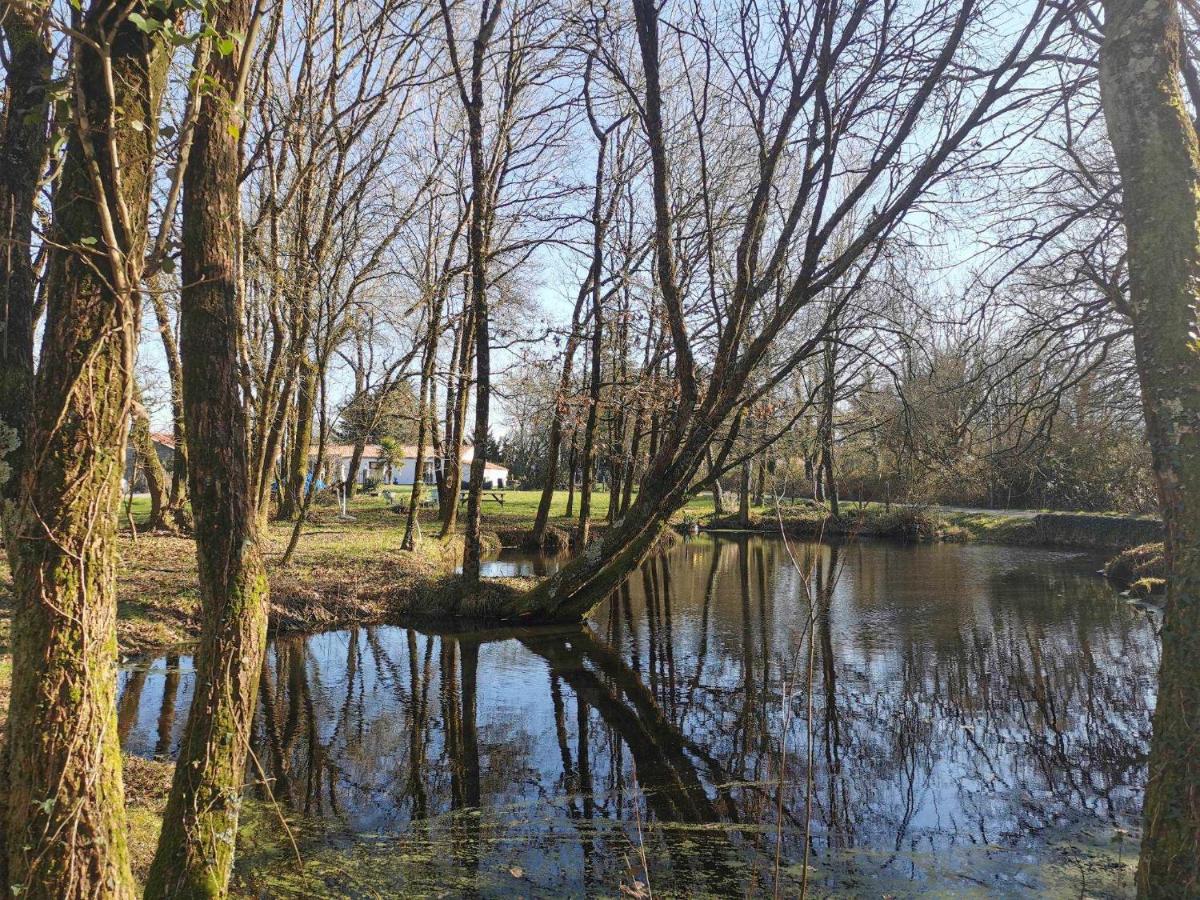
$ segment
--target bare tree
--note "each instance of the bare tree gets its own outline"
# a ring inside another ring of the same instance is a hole
[[[678,208],[672,178],[658,7],[638,1],[633,4],[645,89],[634,91],[650,154],[654,205],[656,282],[669,332],[677,398],[635,501],[621,520],[578,558],[514,603],[507,614],[574,619],[589,610],[654,543],[668,515],[682,503],[716,430],[820,347],[828,326],[822,325],[803,336],[766,371],[759,370],[774,342],[802,309],[836,285],[860,281],[906,215],[953,173],[979,163],[984,151],[971,145],[1000,115],[1028,104],[1038,89],[1025,78],[1046,59],[1065,17],[1049,4],[1036,4],[1010,44],[992,48],[987,66],[965,61],[964,55],[982,50],[966,37],[991,8],[970,3],[938,3],[918,17],[899,10],[881,17],[869,2],[763,12],[749,5],[741,11],[757,40],[733,42],[727,47],[705,29],[696,40],[720,56],[754,143],[756,163],[739,217],[722,307],[709,322],[715,339],[710,342],[686,287],[675,240]],[[864,131],[873,135],[870,147],[843,148],[852,132],[858,145]],[[789,152],[796,135],[803,135],[803,153]],[[988,142],[1007,139],[991,131]]]

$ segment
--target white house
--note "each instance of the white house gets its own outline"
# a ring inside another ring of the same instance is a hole
[[[368,444],[364,449],[357,471],[353,475],[354,480],[361,485],[368,479],[384,484],[410,486],[414,483],[417,449],[416,445],[402,445],[396,448],[396,454],[389,473],[382,449],[378,444]],[[350,466],[354,450],[353,445],[345,444],[327,445],[326,454],[331,472],[337,477]],[[509,470],[503,465],[489,461],[485,463],[484,478],[485,488],[504,489],[509,486],[510,479]],[[444,462],[435,457],[433,448],[427,447],[424,453],[422,480],[424,484],[431,485],[436,483],[437,466]],[[473,446],[463,446],[461,454],[461,478],[464,488],[469,482],[469,468],[474,456]]]

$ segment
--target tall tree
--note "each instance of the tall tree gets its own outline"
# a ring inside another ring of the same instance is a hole
[[[1144,811],[1144,828],[1137,882],[1140,897],[1194,896],[1200,892],[1200,674],[1196,671],[1200,654],[1200,348],[1196,341],[1200,300],[1200,147],[1179,86],[1182,38],[1178,5],[1172,0],[1104,0],[1106,17],[1100,71],[1102,103],[1123,186],[1123,215],[1128,242],[1129,300],[1145,415],[1165,529],[1168,591],[1162,634],[1161,668]]]
[[[195,89],[204,90],[183,188],[182,223],[182,275],[180,344],[184,413],[192,444],[188,476],[193,509],[203,623],[195,686],[157,848],[147,881],[146,897],[225,897],[232,864],[243,777],[265,648],[269,590],[257,532],[258,521],[248,455],[246,406],[241,391],[239,346],[242,318],[237,232],[242,226],[238,189],[242,119],[242,72],[248,63],[253,34],[250,0],[229,0],[212,8],[211,26],[218,41],[234,41],[239,52],[212,53]]]
[[[506,615],[574,619],[587,613],[652,547],[670,513],[682,505],[710,443],[723,427],[819,350],[829,323],[800,317],[817,300],[846,283],[861,284],[902,222],[951,173],[978,172],[988,156],[971,142],[1001,116],[1026,107],[1039,93],[1031,73],[1047,62],[1068,13],[1053,3],[1036,3],[1007,42],[978,43],[978,34],[995,13],[990,6],[940,0],[919,13],[902,7],[878,17],[870,0],[763,11],[748,2],[741,7],[753,40],[724,38],[697,17],[699,31],[672,28],[673,38],[719,54],[720,70],[737,83],[720,85],[731,104],[721,117],[721,135],[735,141],[729,118],[745,122],[753,163],[738,180],[722,220],[736,224],[719,272],[718,307],[710,319],[688,289],[690,271],[678,245],[681,188],[671,174],[678,118],[663,114],[673,81],[663,76],[659,5],[633,0],[642,73],[632,99],[637,103],[651,163],[656,284],[670,341],[675,396],[659,430],[652,425],[652,458],[628,513],[586,551],[506,608]],[[788,352],[769,353],[786,332]],[[687,52],[668,61],[686,68]],[[986,66],[970,61],[980,52],[989,57]],[[847,94],[836,86],[851,82],[857,87]],[[861,142],[862,128],[871,134],[870,147]]]
[[[10,531],[15,604],[12,624],[13,680],[9,717],[10,754],[7,839],[10,890],[26,898],[132,897],[116,717],[116,518],[128,428],[139,314],[137,292],[142,266],[159,105],[168,61],[162,43],[134,23],[162,21],[146,4],[94,0],[73,27],[70,134],[54,204],[46,286],[47,321],[34,388],[36,399],[23,436],[29,463],[21,473]]]
[[[471,181],[471,207],[468,234],[468,250],[470,270],[470,298],[475,340],[476,392],[473,454],[470,472],[463,573],[469,584],[479,581],[482,489],[485,468],[490,408],[490,329],[488,303],[488,259],[490,248],[490,231],[493,220],[492,171],[486,152],[483,117],[485,59],[503,8],[503,0],[482,0],[478,28],[472,41],[469,70],[460,61],[452,16],[446,0],[442,0],[441,7],[449,53],[462,104],[467,117]]]

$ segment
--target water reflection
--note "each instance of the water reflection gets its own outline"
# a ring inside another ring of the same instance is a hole
[[[1112,840],[1136,824],[1158,656],[1152,624],[1091,574],[1096,561],[1060,553],[979,546],[795,545],[760,537],[703,535],[650,560],[621,587],[583,630],[435,635],[391,626],[275,640],[265,663],[252,749],[266,780],[251,771],[259,827],[244,835],[239,886],[252,893],[366,894],[434,887],[459,894],[609,895],[643,874],[635,846],[645,844],[655,894],[797,891],[803,877],[819,893],[981,888],[1003,892],[1081,890],[1097,895],[1127,891],[1131,847]],[[147,755],[174,754],[191,694],[190,659],[167,658],[124,672],[117,721],[128,750]],[[291,813],[304,863],[294,863],[269,812],[272,800]]]

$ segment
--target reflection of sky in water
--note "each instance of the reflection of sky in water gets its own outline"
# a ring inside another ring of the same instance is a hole
[[[682,543],[648,564],[593,615],[590,633],[524,633],[501,640],[446,639],[391,627],[363,628],[273,642],[254,734],[254,753],[274,781],[275,798],[304,819],[309,865],[279,868],[277,890],[385,891],[416,884],[451,884],[492,893],[614,893],[630,856],[635,799],[663,888],[743,893],[748,880],[772,884],[781,735],[786,735],[781,874],[790,889],[801,875],[805,802],[812,808],[812,883],[826,890],[912,891],[918,888],[1048,890],[1084,871],[1093,892],[1125,871],[1110,864],[1112,828],[1135,826],[1158,654],[1151,623],[1094,576],[1096,560],[1058,552],[973,545],[905,546],[864,541],[838,548],[796,545],[802,579],[778,539],[702,536]],[[183,656],[121,673],[120,723],[127,750],[147,756],[176,750],[192,688],[191,660]],[[810,649],[813,672],[813,790],[807,797],[804,778]],[[548,562],[511,554],[492,564],[492,574],[544,574]],[[255,867],[272,872],[272,852],[248,849],[241,865],[253,888]],[[805,582],[821,607],[809,647]]]

